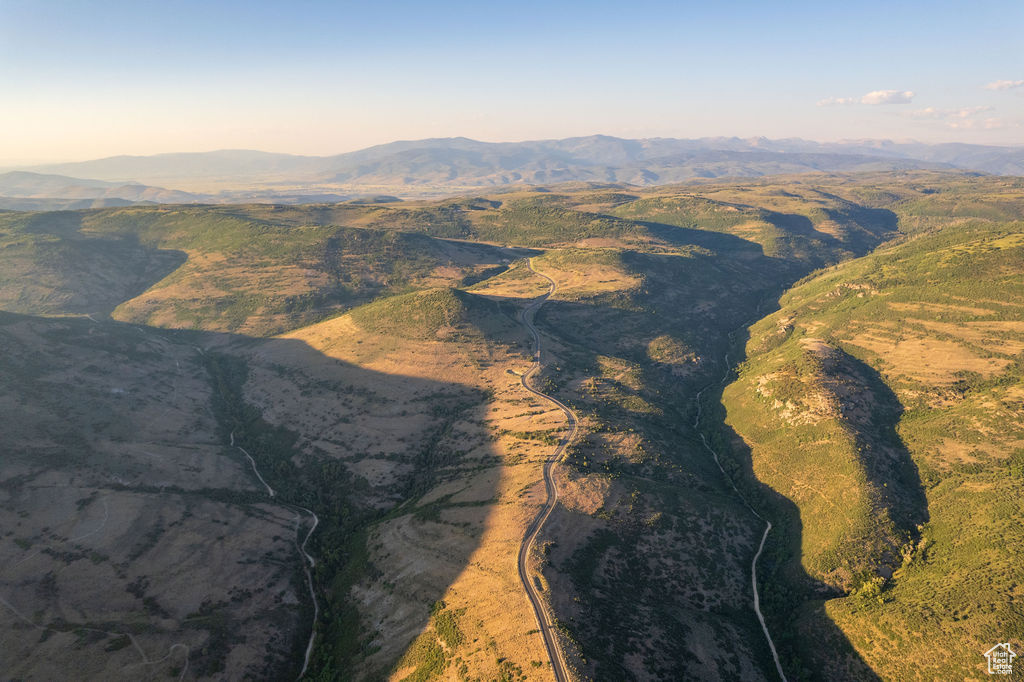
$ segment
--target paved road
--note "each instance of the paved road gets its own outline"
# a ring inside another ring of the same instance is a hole
[[[533,319],[537,311],[556,290],[555,280],[533,269],[531,260],[527,258],[527,266],[531,271],[547,280],[551,284],[548,292],[535,300],[520,313],[520,321],[532,334],[534,341],[534,362],[530,369],[521,376],[522,386],[529,392],[559,407],[565,415],[570,431],[544,464],[543,474],[547,495],[545,504],[527,529],[518,554],[518,570],[520,579],[534,610],[552,666],[555,679],[559,682],[569,682],[570,678],[563,654],[555,633],[553,621],[533,582],[530,578],[527,567],[529,555],[538,534],[557,503],[558,492],[553,480],[554,472],[566,448],[578,433],[578,420],[574,412],[562,402],[531,387],[529,379],[541,369],[541,338],[533,323]]]

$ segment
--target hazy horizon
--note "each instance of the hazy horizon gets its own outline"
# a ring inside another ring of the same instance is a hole
[[[670,138],[666,136],[646,138],[625,138],[604,133],[590,133],[588,134],[570,135],[563,138],[483,139],[460,135],[431,138],[413,138],[399,139],[336,151],[327,151],[320,153],[307,153],[285,150],[231,147],[192,149],[181,149],[143,154],[109,154],[101,157],[91,156],[71,158],[13,159],[0,158],[0,169],[13,170],[24,168],[91,161],[122,157],[141,157],[182,154],[206,154],[236,152],[249,152],[316,157],[332,157],[392,143],[415,142],[430,139],[446,140],[466,139],[489,144],[512,144],[567,139],[580,139],[596,137],[611,137],[621,139],[730,139],[778,141],[799,140],[820,144],[890,143],[895,144],[945,144],[940,143],[930,143],[911,138],[894,139],[884,138],[856,138],[816,139],[795,136],[786,138],[755,135],[748,136],[730,135],[707,136],[699,138]],[[992,146],[1013,148],[1024,147],[1024,142],[1004,144],[987,143]],[[957,140],[946,144],[960,144]],[[963,143],[968,144],[984,144],[980,143]]]
[[[515,10],[460,2],[428,7],[402,1],[370,6],[338,6],[332,3],[179,3],[172,7],[113,2],[97,7],[75,2],[35,3],[0,0],[0,57],[7,66],[0,78],[8,103],[0,111],[0,163],[10,166],[131,155],[234,149],[326,156],[398,140],[463,136],[482,141],[540,140],[601,134],[627,138],[796,137],[813,140],[890,139],[1001,145],[1024,144],[1024,62],[1016,29],[1024,18],[1024,6],[1014,2],[870,4],[851,9],[803,3],[778,8],[752,3],[690,7],[650,0],[622,7],[609,3],[521,4]]]

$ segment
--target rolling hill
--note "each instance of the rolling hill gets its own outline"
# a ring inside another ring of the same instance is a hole
[[[19,210],[44,210],[90,208],[145,202],[150,203],[196,203],[209,197],[134,183],[117,183],[22,171],[12,171],[0,174],[0,208]]]
[[[573,410],[579,431],[553,475],[559,498],[526,557],[527,575],[547,607],[572,679],[776,679],[772,642],[788,679],[981,679],[986,648],[1024,637],[1016,548],[1020,533],[1024,183],[1019,179],[945,170],[878,170],[805,174],[641,187],[594,181],[483,190],[447,199],[310,204],[156,205],[0,213],[0,405],[9,425],[0,432],[0,630],[12,675],[28,679],[72,669],[103,679],[218,679],[228,676],[318,679],[550,679],[553,668],[515,565],[523,537],[546,500],[544,465],[569,431],[564,411],[523,388],[522,377],[538,356],[519,315],[529,307],[539,334],[540,367],[530,384]],[[544,158],[584,159],[620,168],[664,153],[700,156],[699,142],[580,139],[498,149],[456,139],[461,173]],[[366,150],[351,162],[384,169],[401,153],[439,164],[430,141]],[[731,155],[771,141],[718,140]],[[224,163],[254,166],[267,158],[242,154]],[[790,160],[818,153],[788,140]],[[754,610],[753,569],[768,636]],[[289,156],[274,173],[307,163]]]

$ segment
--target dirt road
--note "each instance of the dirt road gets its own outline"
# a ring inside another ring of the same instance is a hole
[[[704,448],[712,454],[715,463],[738,497],[753,515],[759,520],[765,523],[765,528],[757,550],[751,562],[751,581],[753,600],[752,605],[761,627],[773,659],[776,670],[782,682],[787,682],[777,650],[760,607],[760,600],[757,579],[757,565],[773,526],[770,522],[758,513],[742,493],[732,478],[725,470],[720,461],[718,453],[709,443],[705,435],[700,429],[700,423],[703,415],[701,397],[712,386],[707,386],[697,393],[696,400],[697,410],[693,426],[697,430]],[[726,353],[725,358],[726,372],[720,384],[724,384],[730,376],[732,368],[729,362],[729,357]]]

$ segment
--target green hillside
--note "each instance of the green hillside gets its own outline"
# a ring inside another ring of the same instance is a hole
[[[167,327],[243,332],[262,336],[293,329],[380,296],[409,290],[418,284],[458,283],[509,258],[494,248],[450,245],[421,234],[323,225],[291,225],[233,215],[234,211],[216,207],[148,207],[54,213],[9,213],[0,219],[0,258],[5,276],[2,296],[10,309],[23,312],[110,313],[116,319]]]
[[[497,327],[507,328],[515,325],[508,317],[503,315],[498,303],[458,289],[446,288],[423,290],[377,300],[350,311],[351,318],[364,330],[373,333],[410,339],[438,339],[454,334],[469,335],[480,335]]]
[[[1013,547],[1021,542],[1022,509],[1010,500],[1019,498],[1024,425],[1018,415],[1024,380],[1024,223],[1000,221],[1007,211],[993,213],[990,201],[972,207],[961,193],[961,214],[997,219],[956,221],[870,255],[833,267],[797,286],[782,298],[780,310],[752,327],[747,360],[723,397],[729,427],[743,439],[732,462],[739,476],[746,465],[763,488],[754,495],[781,523],[767,582],[777,628],[788,632],[792,672],[832,669],[828,656],[808,644],[816,623],[831,619],[874,672],[887,679],[947,679],[984,668],[978,656],[994,642],[1024,634],[1024,610],[1013,594],[1024,576]],[[911,216],[936,216],[949,202],[940,196],[937,210],[918,199],[899,208]],[[772,490],[796,506],[775,502]],[[845,596],[820,602],[830,591]]]

